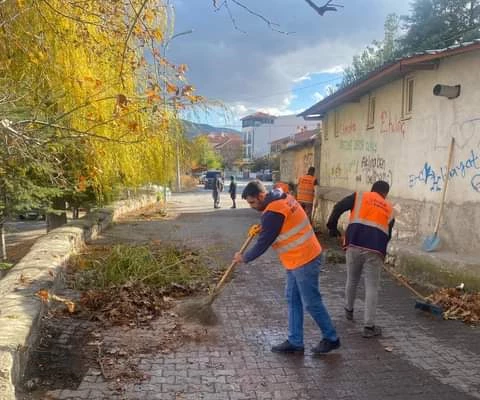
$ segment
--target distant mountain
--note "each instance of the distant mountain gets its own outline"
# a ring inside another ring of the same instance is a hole
[[[242,133],[238,130],[227,128],[216,127],[206,124],[195,123],[187,120],[182,120],[185,128],[185,134],[187,138],[193,138],[202,134],[215,133],[237,134],[241,135]]]

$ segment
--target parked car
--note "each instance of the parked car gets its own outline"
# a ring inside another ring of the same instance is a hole
[[[222,172],[217,170],[210,170],[212,171],[207,171],[205,178],[204,188],[207,189],[213,189],[213,183],[216,177],[222,178]],[[223,184],[223,179],[222,182]]]
[[[18,214],[18,218],[21,220],[44,220],[46,219],[46,215],[45,210],[37,209],[33,209],[29,210],[26,210]]]
[[[206,174],[203,174],[199,176],[199,184],[204,185],[206,181]]]

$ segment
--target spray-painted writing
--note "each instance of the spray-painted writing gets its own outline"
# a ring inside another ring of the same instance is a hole
[[[346,135],[355,133],[357,130],[357,126],[355,122],[354,121],[350,121],[348,122],[338,122],[338,125],[335,131],[335,136],[338,137],[340,133],[341,134]]]
[[[361,167],[363,174],[363,180],[361,175],[357,176],[356,179],[357,182],[363,181],[368,184],[372,184],[378,180],[382,180],[392,184],[393,176],[392,171],[387,169],[386,160],[382,157],[378,155],[373,156],[369,155],[364,155],[361,160]]]
[[[386,111],[382,111],[380,115],[380,120],[381,124],[380,128],[380,132],[385,134],[394,133],[400,133],[404,137],[406,130],[405,122],[400,119],[396,117],[392,117],[391,113]]]
[[[425,162],[423,168],[416,174],[409,175],[409,187],[413,187],[420,183],[428,185],[431,191],[441,191],[446,178],[446,174],[449,173],[449,178],[465,178],[469,170],[480,170],[480,157],[475,150],[471,150],[468,155],[469,156],[459,162],[447,172],[447,168],[441,167],[439,171],[434,168],[429,162]],[[472,178],[472,187],[476,190],[477,181]]]
[[[340,150],[359,151],[364,152],[375,153],[377,150],[377,144],[375,141],[360,139],[342,140],[339,143]]]

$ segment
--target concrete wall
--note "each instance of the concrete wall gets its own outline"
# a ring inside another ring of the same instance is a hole
[[[315,166],[315,146],[313,142],[309,142],[304,145],[292,147],[283,151],[280,156],[280,180],[284,182],[296,184],[299,177],[306,174],[309,167]]]
[[[363,96],[359,101],[345,104],[327,113],[322,143],[320,180],[322,185],[332,188],[344,188],[350,193],[357,190],[369,190],[374,180],[383,179],[392,184],[391,195],[395,200],[397,215],[397,234],[399,238],[417,241],[433,231],[445,178],[449,144],[453,135],[456,141],[443,221],[440,230],[443,246],[463,252],[472,253],[477,251],[480,237],[480,174],[480,51],[441,60],[437,70],[416,71],[409,75],[415,79],[412,115],[407,118],[402,115],[402,78],[369,93],[376,98],[374,127],[367,128],[367,119],[369,95]],[[433,96],[432,89],[437,83],[461,86],[461,96],[453,100]]]
[[[275,117],[273,124],[266,124],[255,127],[251,127],[243,128],[244,140],[247,133],[253,135],[253,157],[255,158],[263,156],[270,153],[270,142],[293,135],[305,127],[309,130],[318,128],[318,121],[305,121],[303,118],[292,115]]]

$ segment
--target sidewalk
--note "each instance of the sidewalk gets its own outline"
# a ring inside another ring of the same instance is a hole
[[[363,312],[363,289],[359,291],[354,322],[344,320],[343,289],[345,278],[345,266],[340,264],[326,265],[320,277],[321,289],[342,341],[341,349],[322,357],[313,357],[310,350],[320,339],[318,330],[307,315],[305,334],[306,351],[304,356],[278,355],[270,352],[270,347],[286,338],[286,306],[284,298],[284,272],[270,250],[263,257],[248,265],[239,268],[234,279],[215,302],[215,310],[221,318],[221,323],[209,332],[209,340],[201,343],[188,343],[173,354],[140,354],[140,369],[150,378],[140,383],[132,384],[125,393],[112,392],[97,371],[89,370],[78,388],[52,391],[48,394],[54,399],[151,399],[174,400],[200,399],[213,400],[267,399],[276,400],[407,400],[461,400],[480,399],[480,352],[479,327],[473,328],[459,322],[436,320],[414,310],[414,300],[407,291],[384,275],[378,314],[378,324],[383,327],[384,335],[378,339],[365,339],[360,336]],[[174,220],[159,222],[176,228],[158,231],[158,239],[186,240],[195,245],[213,243],[222,248],[227,264],[250,224],[258,221],[259,214],[252,210],[199,210],[198,196],[178,195],[173,198],[175,206],[184,213]],[[141,226],[136,224],[136,235],[141,235]],[[115,235],[116,225],[108,235]]]

